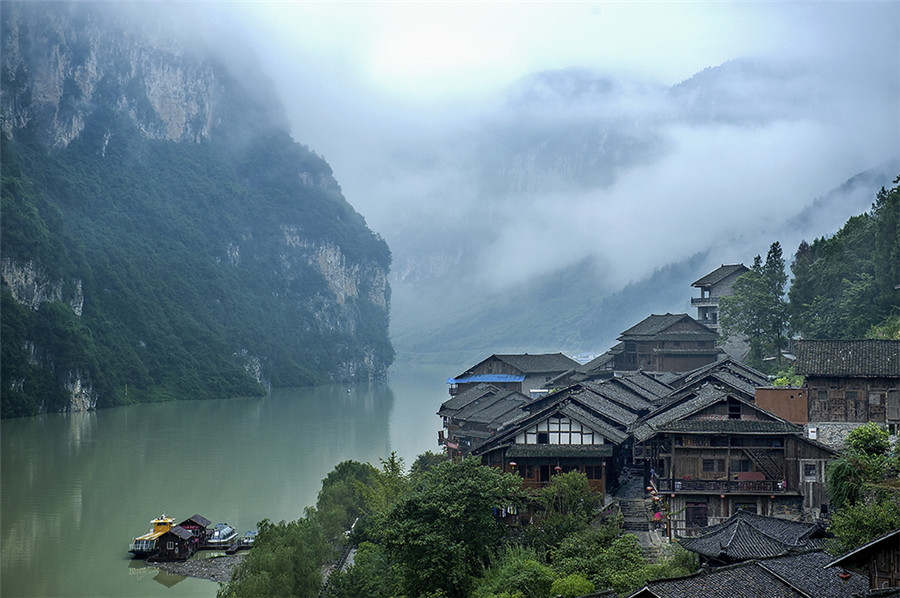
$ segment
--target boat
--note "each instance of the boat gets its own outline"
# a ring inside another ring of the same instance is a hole
[[[206,546],[213,548],[219,547],[224,548],[230,547],[239,532],[227,523],[217,523],[212,529],[210,534],[206,542]]]
[[[226,551],[226,555],[232,555],[242,550],[249,550],[253,545],[258,533],[258,530],[251,530],[246,532],[242,537],[231,545]]]
[[[155,554],[158,550],[157,539],[172,527],[175,520],[164,513],[159,517],[151,521],[151,531],[144,535],[133,538],[129,550],[133,557],[143,559]]]

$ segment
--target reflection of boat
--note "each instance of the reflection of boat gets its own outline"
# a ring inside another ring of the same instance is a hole
[[[145,558],[155,553],[158,549],[157,540],[160,536],[171,528],[175,518],[167,517],[164,512],[160,517],[155,519],[150,522],[152,526],[151,531],[144,535],[133,538],[129,551],[133,554],[134,558]]]
[[[237,536],[237,531],[227,523],[217,523],[212,529],[212,531],[207,540],[206,544],[211,547],[221,547],[228,548]]]

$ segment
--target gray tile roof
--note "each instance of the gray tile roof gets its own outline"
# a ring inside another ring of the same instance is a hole
[[[669,328],[678,323],[684,321],[692,322],[694,325],[691,330],[672,332],[672,338],[676,340],[683,339],[690,337],[690,340],[709,340],[717,338],[717,334],[695,320],[687,314],[667,314],[662,315],[653,314],[629,329],[621,333],[617,340],[645,340],[654,339],[665,333]]]
[[[689,415],[706,407],[727,398],[727,393],[710,385],[705,385],[679,400],[664,405],[648,415],[643,417],[632,426],[632,431],[636,439],[642,442],[655,434],[657,429]]]
[[[631,598],[646,597],[671,598],[779,598],[783,597],[824,598],[848,598],[865,591],[868,584],[866,578],[854,572],[845,584],[836,574],[823,576],[821,563],[827,562],[829,556],[820,550],[766,559],[752,560],[733,565],[708,569],[686,577],[650,581],[641,591],[631,594]]]
[[[803,427],[784,421],[766,421],[742,419],[711,420],[701,419],[674,421],[658,425],[656,429],[660,432],[703,433],[732,433],[755,434],[799,434],[803,432]]]
[[[486,396],[492,396],[501,392],[501,389],[492,385],[482,383],[467,389],[452,397],[441,405],[438,415],[445,416],[449,416],[454,414],[467,405]]]
[[[559,373],[575,368],[579,365],[576,361],[568,357],[561,353],[547,354],[529,354],[494,354],[495,357],[526,374],[531,373],[556,372]]]
[[[759,561],[759,565],[786,580],[792,585],[800,589],[812,597],[848,597],[864,592],[868,586],[868,581],[865,576],[851,572],[851,577],[845,582],[838,577],[837,571],[822,571],[823,567],[831,560],[831,556],[821,550],[817,550],[793,555]]]
[[[799,374],[807,376],[847,377],[875,377],[900,378],[900,341],[888,340],[801,340],[798,344],[797,359],[795,363],[795,371]]]
[[[815,524],[806,523],[765,516],[740,510],[723,522],[707,528],[700,535],[688,538],[679,538],[680,544],[686,549],[697,553],[709,559],[725,562],[734,562],[782,555],[791,550],[823,549],[823,530]]]
[[[628,409],[637,413],[640,412],[650,410],[652,406],[651,402],[641,395],[635,392],[624,385],[617,379],[614,378],[600,382],[584,382],[586,386],[598,394],[604,396]]]
[[[676,388],[692,384],[714,372],[725,374],[744,381],[743,383],[749,388],[754,389],[758,386],[765,386],[769,384],[768,377],[761,372],[734,360],[731,356],[681,374],[669,382],[671,387]]]
[[[699,287],[712,286],[725,278],[737,272],[743,273],[750,270],[743,264],[731,264],[727,265],[723,264],[720,267],[692,283],[692,287]]]
[[[489,424],[498,420],[498,425],[525,416],[521,409],[529,400],[518,392],[506,390],[485,397],[479,401],[470,403],[453,415],[454,419],[469,421],[476,423]]]

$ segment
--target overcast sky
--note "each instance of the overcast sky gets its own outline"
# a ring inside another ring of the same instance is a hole
[[[696,227],[713,227],[720,238],[749,238],[857,172],[900,154],[900,3],[671,2],[344,2],[257,2],[226,5],[250,35],[286,106],[296,139],[327,158],[349,201],[395,246],[405,230],[399,223],[463,217],[483,200],[455,161],[467,148],[453,148],[469,128],[503,116],[511,85],[534,72],[575,67],[664,87],[676,84],[707,68],[748,56],[786,69],[782,88],[734,88],[734,96],[768,114],[763,120],[745,125],[671,122],[659,126],[666,152],[656,159],[619,171],[614,183],[572,194],[536,194],[516,200],[521,216],[484,248],[484,280],[514,283],[587,255],[607,256],[611,276],[621,283],[705,248],[709,241],[699,236],[672,238],[673,227],[689,221]],[[658,123],[665,108],[644,92],[616,96],[620,116]],[[610,258],[624,240],[640,233],[659,242],[631,256]],[[768,248],[753,240],[719,261],[748,261]],[[550,105],[534,113],[538,119],[572,107]],[[835,222],[843,222],[850,214],[836,214]]]

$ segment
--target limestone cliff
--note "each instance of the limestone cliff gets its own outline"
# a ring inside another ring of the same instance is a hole
[[[241,69],[225,58],[229,53],[208,43],[190,45],[159,16],[133,20],[129,10],[113,4],[4,3],[2,18],[2,85],[0,99],[4,173],[2,234],[3,416],[94,408],[135,401],[236,396],[276,386],[382,378],[394,357],[388,336],[390,251],[343,196],[328,164],[313,152],[289,138],[280,105],[243,51]]]

